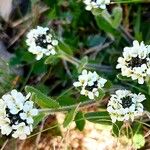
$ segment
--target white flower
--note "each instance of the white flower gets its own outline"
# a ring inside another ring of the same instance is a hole
[[[75,87],[86,86],[87,84],[88,78],[88,74],[87,70],[83,70],[81,75],[79,75],[78,79],[79,81],[78,82],[74,82],[73,84]]]
[[[79,75],[78,80],[78,81],[73,83],[74,86],[77,87],[81,87],[81,91],[80,94],[83,95],[87,96],[91,99],[95,99],[94,98],[99,96],[99,90],[102,89],[107,81],[107,80],[101,77],[95,72],[87,71],[88,70],[83,70],[81,75]]]
[[[84,9],[89,10],[100,8],[101,9],[106,9],[106,5],[110,4],[110,0],[84,0],[85,5],[86,3],[86,8]]]
[[[39,60],[45,55],[47,56],[51,55],[55,55],[56,53],[55,48],[58,44],[58,42],[50,32],[50,29],[46,27],[47,28],[44,28],[39,26],[35,29],[33,29],[27,34],[27,38],[26,42],[29,47],[28,51],[36,55],[36,59]]]
[[[1,134],[4,135],[10,135],[15,138],[24,139],[32,132],[33,121],[34,123],[33,117],[37,115],[38,114],[38,110],[37,109],[33,107],[33,102],[28,100],[31,94],[29,93],[26,97],[21,93],[16,90],[12,90],[11,92],[4,95],[2,97],[0,100],[0,126]]]
[[[150,56],[149,58],[150,50],[150,45],[146,45],[142,42],[140,43],[137,41],[133,41],[133,47],[125,47],[123,53],[123,57],[119,57],[118,59],[118,63],[116,67],[117,69],[121,69],[121,73],[123,77],[124,76],[131,77],[132,80],[138,80],[139,85],[140,84],[143,84],[145,82],[146,78],[150,76]]]
[[[0,127],[2,135],[9,135],[12,131],[12,127],[10,125],[10,121],[11,123],[10,119],[5,117],[6,118],[1,118],[0,116]]]
[[[21,122],[23,123],[19,123],[18,125],[14,125],[11,127],[15,130],[13,134],[12,133],[12,137],[21,139],[22,140],[26,139],[28,134],[29,136],[31,132],[30,127],[31,126],[26,126],[24,122]]]
[[[117,121],[127,121],[129,120],[134,121],[134,118],[137,117],[141,116],[143,113],[143,106],[141,102],[145,100],[146,99],[144,95],[142,94],[135,94],[130,92],[132,91],[124,90],[117,90],[116,93],[117,94],[111,95],[110,101],[108,103],[107,110],[109,113],[111,117],[113,123]]]
[[[6,105],[10,110],[10,111],[12,114],[16,114],[23,108],[23,104],[26,100],[26,96],[25,98],[22,93],[15,91],[17,90],[12,90],[11,92],[2,96],[2,98],[4,101]]]
[[[21,119],[26,120],[28,124],[33,124],[33,116],[36,116],[38,114],[38,110],[33,108],[33,102],[31,101],[29,101],[25,102],[25,103],[23,107],[23,111],[25,112],[21,113],[20,114]]]

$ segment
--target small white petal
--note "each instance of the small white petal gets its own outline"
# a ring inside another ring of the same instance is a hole
[[[58,46],[58,41],[57,40],[53,40],[52,43],[52,45],[56,46],[57,44]]]

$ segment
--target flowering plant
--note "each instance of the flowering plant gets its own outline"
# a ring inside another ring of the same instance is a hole
[[[93,73],[89,71],[88,73],[87,70],[83,70],[82,73],[82,75],[79,75],[78,79],[80,80],[78,82],[74,82],[73,85],[76,87],[82,87],[81,90],[80,94],[81,92],[81,94],[89,97],[89,99],[96,99],[94,98],[99,96],[99,89],[101,89],[107,81],[106,79],[99,77],[99,75],[95,72],[93,72]]]
[[[133,41],[133,47],[125,47],[123,53],[123,57],[119,57],[118,60],[118,65],[116,67],[117,69],[121,68],[122,75],[124,76],[131,77],[133,81],[134,80],[138,80],[138,81],[139,84],[143,84],[146,79],[149,78],[150,71],[149,67],[150,63],[149,52],[150,54],[150,45],[146,45],[142,42],[141,41],[140,45],[138,41]]]
[[[9,142],[17,140],[27,140],[28,142],[18,142],[20,147],[25,144],[30,142],[31,137],[34,144],[35,149],[44,149],[48,148],[42,143],[49,143],[49,137],[53,138],[53,135],[57,135],[56,131],[60,131],[60,136],[51,146],[51,142],[48,147],[61,150],[61,145],[65,142],[70,146],[69,142],[76,134],[69,131],[79,129],[84,136],[78,136],[79,139],[78,144],[74,144],[70,149],[77,149],[87,150],[93,146],[90,142],[96,139],[99,141],[99,134],[96,133],[96,127],[105,129],[109,126],[109,132],[112,139],[128,138],[128,146],[137,149],[143,147],[147,149],[145,144],[149,135],[150,121],[150,104],[149,100],[150,96],[150,35],[149,20],[145,22],[149,7],[144,8],[142,4],[136,5],[136,1],[128,1],[118,0],[114,1],[108,0],[84,0],[74,1],[76,0],[60,1],[56,0],[55,2],[44,0],[42,1],[32,1],[32,11],[29,9],[29,14],[22,19],[15,22],[9,23],[13,31],[6,33],[8,24],[3,29],[6,35],[5,43],[12,35],[13,37],[8,44],[8,55],[0,56],[0,134],[2,138],[0,145],[3,149]],[[84,129],[89,131],[86,125],[90,122],[94,123],[90,127],[94,124],[91,135],[85,134]],[[95,144],[93,150],[100,149],[101,144]],[[88,143],[88,146],[83,146],[83,143]],[[145,2],[139,0],[139,4]],[[69,132],[72,133],[68,139]],[[56,141],[62,143],[57,147],[59,145]],[[8,39],[7,35],[11,35]],[[23,31],[20,29],[25,28]],[[86,137],[82,140],[85,135]]]
[[[33,129],[33,124],[34,122],[33,117],[37,115],[38,114],[38,110],[34,108],[33,107],[33,102],[28,100],[30,94],[26,96],[26,97],[22,95],[22,93],[15,91],[17,90],[12,90],[11,92],[2,96],[2,99],[0,99],[0,120],[1,118],[0,127],[2,135],[13,136],[11,137],[22,139],[26,139],[26,138],[28,134],[29,136]]]
[[[52,39],[54,38],[52,34],[50,32],[49,28],[45,28],[38,26],[37,29],[33,29],[27,34],[27,38],[26,42],[29,47],[28,51],[38,56],[35,57],[37,58],[35,59],[40,60],[43,56],[44,54],[48,56],[52,54],[53,55],[57,54],[56,53],[55,48],[57,46],[58,42],[56,39]]]
[[[127,121],[129,120],[134,121],[134,118],[138,116],[142,116],[143,112],[143,104],[142,106],[141,102],[146,99],[144,95],[140,94],[134,94],[130,92],[132,91],[124,90],[117,90],[116,93],[116,95],[112,95],[108,104],[107,110],[110,114],[112,121],[112,122],[116,122],[116,120],[121,121]]]

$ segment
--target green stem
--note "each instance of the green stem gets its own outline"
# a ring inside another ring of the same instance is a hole
[[[71,106],[66,106],[56,109],[41,109],[38,111],[45,113],[52,113],[61,112],[65,112],[70,110],[78,106],[80,107],[78,108],[83,108],[83,107],[92,105],[98,102],[99,101],[93,100],[88,100],[90,101],[86,101],[79,104],[69,105]]]
[[[69,55],[62,51],[60,51],[60,53],[59,57],[71,63],[72,64],[73,64],[78,67],[80,63],[81,62],[77,59]]]
[[[128,1],[130,0],[126,1],[122,0],[123,1],[116,2],[112,2],[109,4],[120,4],[133,3],[137,3],[135,2],[140,3],[150,3],[150,0],[144,0],[146,1],[140,0],[134,0],[130,1],[132,0]]]

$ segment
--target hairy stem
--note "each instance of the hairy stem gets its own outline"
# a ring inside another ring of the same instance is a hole
[[[38,111],[45,113],[52,113],[61,112],[65,112],[70,110],[78,106],[80,109],[88,106],[88,107],[92,105],[96,105],[97,103],[100,105],[100,103],[98,103],[100,101],[94,100],[90,100],[83,102],[79,104],[80,103],[68,106],[60,107],[62,108],[52,109],[41,109]]]

